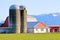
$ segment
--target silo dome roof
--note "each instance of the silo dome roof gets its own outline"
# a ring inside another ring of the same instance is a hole
[[[25,7],[24,6],[20,6],[20,10],[24,10]]]
[[[19,6],[17,5],[11,5],[9,9],[14,9],[18,8],[19,10]]]

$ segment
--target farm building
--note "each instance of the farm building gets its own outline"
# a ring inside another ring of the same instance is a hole
[[[34,27],[34,33],[43,33],[50,32],[50,30],[46,25],[41,22],[37,23]]]
[[[45,33],[50,32],[50,28],[49,28],[44,24],[41,22],[28,22],[27,25],[28,29],[27,27],[27,32],[30,33]]]
[[[0,25],[0,33],[6,33],[11,32],[11,27],[8,27],[8,22],[9,18],[7,16],[6,19],[7,20],[3,21],[5,22]]]
[[[60,32],[60,26],[58,25],[53,25],[48,27],[50,27],[50,32]]]

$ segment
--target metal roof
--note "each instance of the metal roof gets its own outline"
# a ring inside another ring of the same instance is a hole
[[[17,5],[11,5],[9,9],[17,9],[15,8],[19,9],[19,6]]]
[[[27,27],[30,28],[34,28],[34,26],[39,22],[27,22]]]

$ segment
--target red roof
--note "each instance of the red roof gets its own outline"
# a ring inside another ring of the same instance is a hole
[[[0,27],[8,27],[8,16],[5,21]]]
[[[36,24],[35,27],[36,28],[43,28],[47,26],[41,22],[40,22]]]

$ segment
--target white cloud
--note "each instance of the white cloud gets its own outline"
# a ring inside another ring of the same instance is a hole
[[[37,22],[38,21],[35,17],[31,16],[27,16],[27,22]]]

